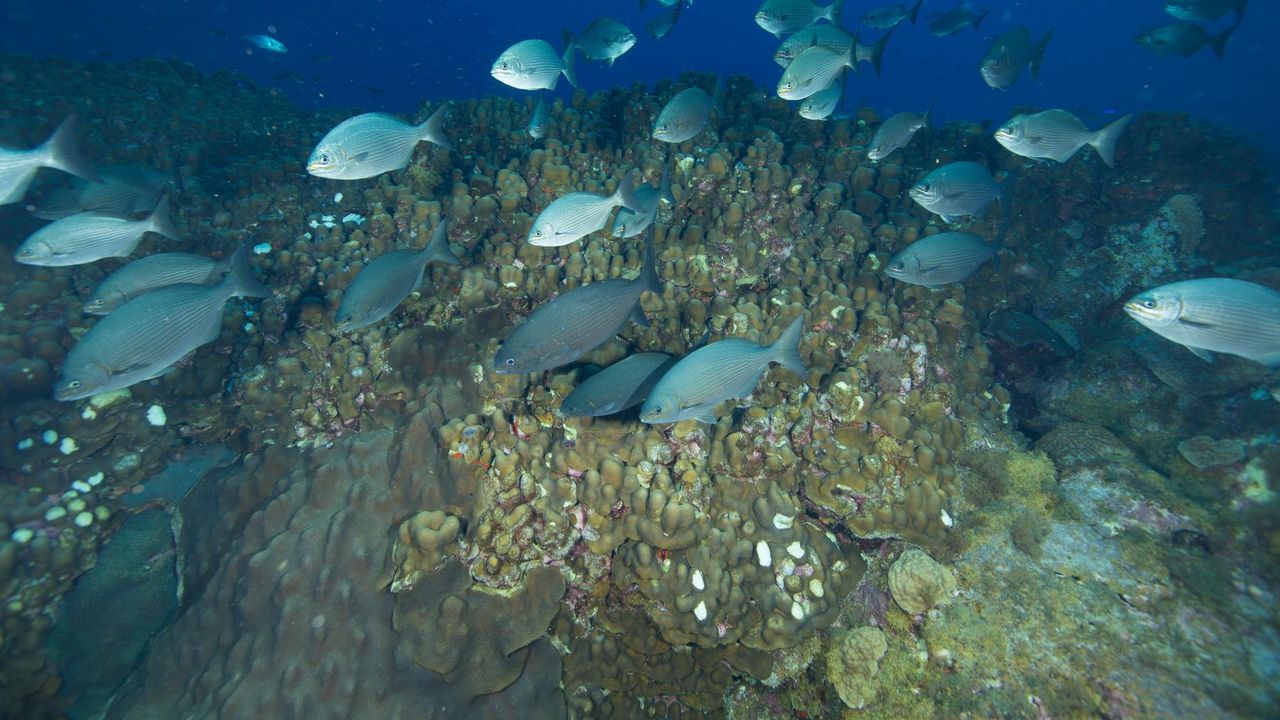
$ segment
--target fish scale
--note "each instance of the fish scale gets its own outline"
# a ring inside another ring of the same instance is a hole
[[[229,257],[219,260],[189,253],[161,253],[142,258],[121,268],[100,283],[85,304],[85,311],[94,314],[106,314],[128,301],[152,289],[177,284],[192,284],[209,285],[226,270],[230,261]]]

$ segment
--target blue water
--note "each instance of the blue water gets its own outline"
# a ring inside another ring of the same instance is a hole
[[[744,0],[697,0],[668,37],[656,41],[644,33],[644,24],[662,8],[655,0],[643,14],[634,0],[560,0],[553,2],[334,2],[143,2],[136,5],[75,0],[54,3],[31,0],[8,0],[3,7],[6,52],[113,61],[137,57],[176,57],[207,71],[230,69],[280,90],[300,105],[408,112],[426,98],[520,94],[487,75],[493,59],[512,42],[538,36],[559,46],[562,27],[579,32],[598,14],[614,14],[641,37],[637,45],[611,68],[578,58],[580,81],[587,91],[637,82],[650,85],[688,70],[747,76],[767,87],[775,85],[781,70],[770,58],[779,41],[754,24],[755,3]],[[925,0],[918,26],[900,25],[886,49],[883,75],[878,78],[867,67],[850,83],[846,107],[864,105],[887,111],[920,109],[932,102],[939,120],[1004,120],[1015,106],[1064,107],[1089,115],[1143,111],[1184,111],[1234,129],[1272,147],[1280,110],[1265,81],[1280,77],[1280,55],[1273,50],[1280,12],[1275,1],[1253,0],[1221,61],[1207,48],[1190,58],[1152,56],[1132,40],[1140,31],[1172,21],[1158,0],[1055,0],[973,3],[992,10],[977,34],[969,30],[939,39],[926,32],[928,17],[954,7],[951,1]],[[1006,91],[991,90],[982,82],[976,67],[994,36],[1024,23],[1036,38],[1052,27],[1055,31],[1037,84],[1024,77]],[[251,49],[241,36],[270,31],[290,48],[284,56]],[[852,29],[865,10],[883,3],[849,1],[842,14],[843,25]],[[1231,13],[1210,27],[1215,34],[1235,22]],[[557,93],[572,92],[562,81]]]

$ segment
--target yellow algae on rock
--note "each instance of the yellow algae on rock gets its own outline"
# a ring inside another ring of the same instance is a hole
[[[906,550],[890,568],[888,575],[891,594],[896,603],[910,615],[921,615],[936,606],[948,603],[956,589],[955,579],[950,569],[938,563],[922,551],[914,548]]]

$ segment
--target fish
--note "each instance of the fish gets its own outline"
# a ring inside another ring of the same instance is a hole
[[[809,371],[798,351],[804,328],[804,315],[800,314],[772,345],[761,345],[743,338],[730,338],[707,344],[682,358],[665,373],[650,392],[640,411],[640,421],[650,424],[678,422],[690,418],[706,424],[716,424],[715,407],[726,400],[745,398],[753,392],[765,370],[774,362],[805,379]]]
[[[655,17],[646,24],[646,30],[654,39],[660,39],[664,37],[674,28],[680,17],[684,4],[679,2],[671,9],[661,13]]]
[[[13,257],[21,264],[52,267],[79,265],[110,257],[124,257],[130,255],[146,232],[153,232],[174,240],[181,239],[170,221],[169,199],[164,195],[148,218],[137,220],[108,213],[96,212],[79,213],[53,222],[36,231],[21,244]]]
[[[642,403],[650,391],[663,375],[677,361],[674,357],[661,353],[646,352],[631,355],[584,380],[563,400],[559,408],[560,414],[566,417],[597,417],[618,413]]]
[[[559,78],[562,73],[571,86],[578,87],[573,63],[576,46],[572,35],[565,35],[566,46],[563,55],[558,55],[550,44],[540,39],[524,40],[513,45],[503,52],[492,64],[490,74],[497,80],[509,86],[524,90],[555,89]]]
[[[629,238],[638,235],[650,226],[656,217],[658,207],[661,200],[674,205],[675,201],[671,193],[670,164],[664,165],[659,188],[654,188],[647,183],[642,184],[634,193],[636,199],[645,209],[641,212],[636,212],[624,207],[619,210],[615,217],[610,233],[616,238]]]
[[[256,47],[266,50],[270,52],[283,54],[288,52],[287,47],[279,40],[269,35],[258,34],[252,35],[244,35],[243,38]]]
[[[254,279],[248,260],[248,245],[237,249],[225,278],[218,285],[178,284],[152,290],[125,303],[91,327],[68,353],[54,387],[54,398],[60,401],[69,401],[124,388],[166,373],[178,362],[200,347],[217,339],[222,329],[222,316],[226,301],[233,297],[270,297],[274,292]]]
[[[822,46],[842,54],[854,46],[856,38],[835,24],[816,24],[807,27],[789,36],[780,46],[774,55],[775,61],[784,68],[788,67],[801,52],[813,46]]]
[[[941,216],[944,221],[949,223],[960,217],[981,214],[992,200],[1001,199],[1004,190],[995,182],[986,166],[970,161],[958,161],[939,167],[928,173],[909,190],[910,196],[920,205],[930,211]]]
[[[644,291],[661,292],[661,283],[655,271],[656,257],[651,229],[646,237],[644,261],[640,272],[634,279],[612,278],[583,285],[539,306],[502,342],[495,356],[494,369],[499,374],[522,374],[552,369],[570,363],[613,338],[630,320],[642,325],[648,325],[639,301]]]
[[[588,59],[605,61],[611,68],[616,59],[626,53],[637,41],[635,34],[626,26],[615,18],[606,16],[595,19],[576,39],[576,46]]]
[[[643,207],[634,194],[632,180],[628,171],[623,177],[612,195],[606,196],[588,192],[576,192],[557,198],[534,219],[526,240],[533,245],[543,247],[555,247],[570,244],[605,227],[614,208],[620,205],[637,212],[643,212]]]
[[[951,283],[965,280],[985,262],[995,255],[997,248],[977,235],[965,232],[944,232],[920,238],[896,254],[887,265],[885,271],[890,277],[906,283],[934,288]]]
[[[1242,21],[1245,8],[1249,0],[1173,0],[1164,4],[1165,12],[1177,19],[1188,22],[1210,22],[1215,21],[1228,12],[1235,12],[1237,25]]]
[[[1021,25],[999,36],[981,61],[980,72],[987,85],[995,89],[1005,89],[1016,81],[1026,67],[1030,67],[1033,82],[1037,79],[1044,52],[1053,34],[1053,30],[1048,31],[1041,39],[1033,45],[1029,30]]]
[[[801,101],[798,110],[799,116],[812,120],[824,120],[830,117],[839,106],[846,83],[849,70],[845,69],[837,80],[833,81],[830,86],[808,97]]]
[[[967,27],[972,27],[976,33],[982,21],[990,13],[987,9],[976,14],[966,5],[962,5],[933,18],[929,23],[928,30],[934,37],[942,37],[956,33]]]
[[[100,167],[96,169],[102,182],[94,183],[77,179],[68,193],[54,196],[53,202],[44,203],[32,213],[42,219],[55,220],[86,211],[97,211],[129,216],[152,210],[164,193],[182,190],[182,182],[176,166],[169,174],[134,162]]]
[[[853,57],[855,61],[854,71],[857,71],[857,63],[866,62],[871,63],[878,77],[881,72],[881,61],[885,48],[893,32],[892,28],[871,45],[864,45],[859,42],[857,34],[855,33]]]
[[[76,116],[72,115],[66,118],[45,142],[34,148],[24,150],[0,146],[0,205],[15,203],[21,201],[39,169],[45,167],[57,169],[95,183],[101,183],[102,179],[90,164],[83,159],[76,148],[74,136],[76,125]]]
[[[1135,38],[1136,43],[1153,53],[1160,56],[1177,55],[1185,58],[1194,55],[1207,45],[1219,59],[1224,57],[1226,43],[1238,26],[1234,25],[1216,35],[1211,35],[1201,26],[1190,23],[1174,23],[1145,31]]]
[[[906,147],[919,129],[928,127],[931,109],[927,109],[921,116],[907,111],[898,112],[884,121],[873,135],[867,150],[867,157],[873,161],[883,160],[896,150]]]
[[[1280,292],[1259,284],[1230,278],[1212,277],[1169,283],[1138,294],[1123,305],[1125,312],[1148,329],[1165,338],[1183,346],[1202,359],[1213,362],[1215,352],[1236,355],[1272,368],[1280,367]]]
[[[1109,167],[1114,166],[1115,149],[1118,138],[1133,119],[1133,115],[1124,115],[1098,131],[1091,131],[1074,115],[1066,110],[1052,109],[1037,113],[1016,115],[995,132],[994,138],[1008,150],[1023,157],[1053,160],[1060,163],[1067,162],[1082,146],[1091,145]]]
[[[345,292],[335,316],[335,325],[340,332],[349,332],[375,323],[392,313],[410,294],[421,286],[426,266],[432,261],[461,266],[461,260],[453,253],[448,244],[446,219],[441,219],[426,247],[422,250],[408,249],[384,253],[370,262],[359,272]]]
[[[713,111],[723,117],[724,113],[719,101],[700,88],[695,86],[681,91],[671,98],[660,112],[654,123],[651,133],[652,138],[669,143],[680,143],[695,137],[704,130]]]
[[[542,139],[547,133],[549,121],[549,106],[545,97],[540,96],[529,121],[527,129],[528,134],[535,139]]]
[[[895,27],[904,20],[909,20],[912,25],[916,24],[919,11],[924,0],[916,0],[915,4],[910,9],[900,4],[890,5],[878,7],[868,11],[863,15],[860,22],[869,27],[885,30]]]
[[[104,279],[92,292],[84,304],[84,312],[97,315],[109,314],[125,303],[151,290],[180,283],[205,285],[214,284],[230,269],[232,255],[220,260],[190,253],[170,252],[149,255],[127,264]]]
[[[784,71],[777,87],[777,96],[787,100],[802,100],[830,86],[844,68],[854,66],[853,48],[840,53],[822,46],[814,46],[802,51]]]
[[[340,123],[325,135],[308,158],[307,171],[312,175],[329,179],[352,180],[371,178],[387,172],[403,169],[410,163],[417,144],[425,140],[451,151],[455,149],[443,133],[443,124],[448,104],[440,106],[423,124],[413,125],[386,113],[368,113],[355,116]]]
[[[755,15],[755,21],[763,29],[779,38],[798,31],[822,19],[837,25],[844,0],[834,0],[830,5],[821,6],[811,0],[765,0]]]

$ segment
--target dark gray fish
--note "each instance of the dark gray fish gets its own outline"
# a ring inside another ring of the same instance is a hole
[[[532,114],[527,129],[528,134],[535,139],[542,139],[546,134],[548,129],[549,119],[549,105],[546,100],[545,96],[540,96]]]
[[[950,35],[960,31],[967,27],[972,27],[976,33],[982,21],[989,13],[986,9],[975,15],[967,5],[962,5],[933,18],[929,24],[928,29],[931,34],[938,37]]]
[[[841,54],[849,51],[855,45],[855,37],[836,25],[830,24],[815,24],[807,27],[788,37],[775,52],[774,59],[782,67],[787,68],[802,51],[814,46],[822,46]]]
[[[176,363],[202,346],[217,339],[221,331],[224,305],[231,297],[269,297],[273,292],[254,278],[248,260],[247,246],[242,246],[233,256],[231,267],[222,283],[215,285],[179,284],[156,289],[131,300],[97,322],[69,352],[54,388],[54,397],[62,402],[124,388],[164,374]]]
[[[638,405],[644,401],[650,391],[668,369],[676,363],[675,357],[660,353],[639,353],[627,357],[581,382],[562,402],[559,413],[567,417],[583,416],[598,417],[617,413]]]
[[[411,249],[388,252],[374,259],[359,272],[345,292],[335,317],[335,324],[340,332],[346,332],[368,326],[384,318],[397,308],[409,294],[421,286],[427,264],[433,261],[454,265],[462,264],[448,246],[447,221],[442,219],[435,229],[427,246],[421,250]]]
[[[414,125],[391,115],[380,113],[367,113],[347,119],[328,132],[308,158],[307,170],[311,175],[333,179],[351,180],[371,178],[383,173],[402,169],[408,165],[419,142],[427,141],[452,151],[453,147],[444,134],[443,125],[447,105],[442,105],[422,124]]]
[[[626,26],[615,18],[606,16],[595,19],[576,39],[577,47],[587,59],[605,61],[611,68],[616,59],[626,53],[637,41],[635,34]]]
[[[661,292],[661,283],[655,272],[655,253],[651,231],[647,236],[644,263],[639,274],[633,279],[613,278],[583,285],[541,305],[513,331],[500,347],[494,360],[494,370],[500,374],[521,374],[551,369],[570,363],[614,337],[631,320],[643,325],[648,323],[638,302],[644,291]]]
[[[1211,35],[1199,25],[1188,23],[1174,23],[1145,31],[1135,38],[1136,42],[1144,48],[1160,56],[1177,55],[1185,58],[1194,55],[1206,46],[1210,47],[1219,60],[1224,56],[1226,44],[1238,25],[1233,25],[1217,35]]]
[[[650,226],[656,217],[659,204],[662,200],[674,205],[675,201],[671,193],[670,163],[664,165],[659,188],[654,188],[647,183],[642,184],[640,188],[635,191],[634,195],[643,208],[640,213],[624,207],[620,209],[616,215],[611,231],[614,238],[629,238],[638,235]]]
[[[176,170],[169,174],[134,162],[97,168],[102,183],[93,183],[77,179],[73,184],[72,191],[60,201],[45,205],[32,213],[38,217],[49,220],[57,220],[80,212],[93,211],[129,216],[152,210],[165,192],[181,190],[181,181]]]
[[[1108,166],[1113,166],[1116,142],[1132,119],[1133,115],[1125,115],[1098,131],[1091,131],[1072,113],[1059,109],[1051,109],[1038,113],[1017,115],[995,132],[995,139],[1008,150],[1023,157],[1053,160],[1060,163],[1067,162],[1082,146],[1091,145]]]
[[[868,146],[868,158],[873,161],[883,160],[896,150],[906,147],[919,129],[928,127],[930,110],[926,110],[925,114],[919,115],[906,111],[899,112],[884,121],[874,134]]]
[[[964,232],[944,232],[922,238],[914,242],[895,255],[886,266],[886,274],[902,282],[934,288],[951,283],[965,280],[985,262],[995,255],[996,248],[975,234]]]
[[[798,108],[798,114],[802,117],[812,120],[825,120],[832,116],[840,103],[850,70],[846,69],[837,80],[825,89],[802,100]]]
[[[74,137],[76,122],[75,115],[67,117],[44,143],[32,149],[22,150],[0,146],[0,205],[15,203],[22,199],[39,169],[45,167],[61,170],[99,184],[101,179],[92,166],[81,157],[76,147]]]
[[[679,19],[684,3],[677,3],[672,9],[662,12],[647,23],[646,30],[653,38],[660,39],[666,36],[673,28]]]
[[[1236,355],[1273,368],[1280,367],[1280,292],[1258,284],[1229,278],[1204,278],[1166,284],[1139,294],[1124,305],[1125,311],[1142,325],[1165,338],[1182,345],[1198,356],[1211,362],[1214,352]]]
[[[928,173],[909,190],[909,194],[915,201],[928,210],[941,216],[948,224],[958,218],[982,213],[992,200],[1000,199],[1004,190],[995,182],[986,166],[970,161],[960,161],[941,166]]]
[[[1164,8],[1167,13],[1177,19],[1188,22],[1211,22],[1216,20],[1226,13],[1234,11],[1236,15],[1236,26],[1242,19],[1248,0],[1172,0],[1165,3]]]
[[[127,264],[103,280],[84,303],[84,312],[91,314],[104,315],[113,311],[126,302],[156,288],[182,283],[205,285],[215,284],[230,267],[232,255],[220,260],[190,253],[172,252],[149,255]]]
[[[491,67],[491,76],[509,86],[524,90],[555,89],[559,77],[562,73],[573,87],[577,87],[574,65],[574,55],[576,48],[572,35],[566,35],[566,47],[563,54],[558,55],[550,44],[540,39],[525,40],[517,43],[503,52]]]
[[[697,86],[685,89],[673,96],[663,108],[656,119],[651,134],[653,138],[670,143],[679,143],[690,139],[701,133],[705,128],[713,111],[718,112],[723,118],[723,111],[718,101]]]
[[[570,244],[605,227],[614,208],[621,206],[642,212],[642,206],[634,194],[631,173],[626,172],[613,195],[606,196],[588,192],[576,192],[557,198],[534,219],[526,240],[533,245],[543,247],[555,247]]]
[[[642,407],[640,418],[645,423],[666,423],[692,419],[708,424],[716,423],[715,406],[730,399],[746,397],[752,393],[770,363],[778,363],[805,379],[809,372],[797,349],[804,329],[804,314],[796,318],[773,344],[763,346],[744,338],[730,338],[711,343],[685,356],[666,372],[650,392]]]
[[[823,19],[837,25],[844,0],[834,0],[830,5],[821,6],[811,0],[765,0],[755,15],[755,21],[762,28],[780,38],[788,34],[794,33],[819,20]]]
[[[887,30],[896,26],[904,20],[909,20],[912,25],[916,24],[919,11],[924,0],[917,0],[911,9],[899,4],[878,7],[868,11],[861,18],[861,24],[878,29]]]
[[[1030,67],[1032,80],[1037,80],[1040,66],[1046,48],[1053,34],[1053,30],[1048,31],[1039,41],[1033,44],[1029,30],[1021,25],[1000,36],[984,56],[980,66],[980,73],[988,86],[997,89],[1003,89],[1013,84],[1022,73],[1025,68]]]
[[[123,257],[131,254],[145,233],[154,232],[175,240],[180,239],[170,220],[169,199],[165,195],[148,218],[138,220],[102,212],[88,212],[76,214],[53,222],[36,231],[20,245],[14,257],[19,263],[42,266],[67,266],[84,264],[108,257]]]

